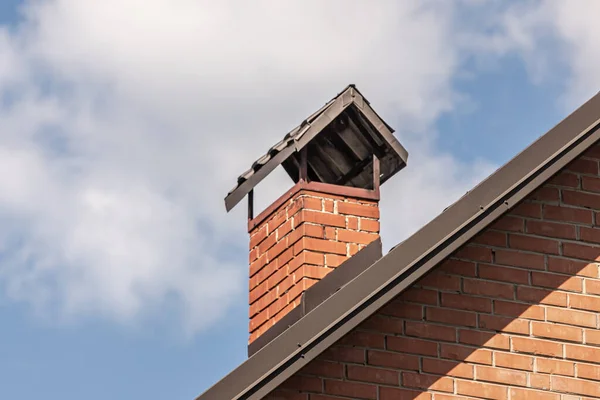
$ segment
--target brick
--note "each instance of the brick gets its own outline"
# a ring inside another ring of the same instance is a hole
[[[583,330],[575,327],[534,321],[532,324],[532,335],[538,337],[556,339],[577,342],[581,342],[583,337]]]
[[[434,270],[418,281],[417,285],[424,287],[430,287],[441,290],[445,290],[460,291],[460,277],[445,274],[439,271]]]
[[[491,312],[492,306],[492,301],[489,299],[458,294],[448,293],[441,293],[441,305],[444,307],[460,309],[470,311],[487,312]]]
[[[344,214],[356,216],[363,217],[378,219],[380,215],[379,214],[379,208],[376,206],[362,205],[362,204],[347,202],[337,202],[337,209],[339,214]]]
[[[345,228],[346,224],[346,220],[344,216],[314,211],[308,210],[303,210],[294,217],[294,227],[297,227],[306,222],[311,223],[329,226]]]
[[[591,245],[587,245],[576,243],[572,243],[568,242],[563,244],[563,255],[569,257],[591,261],[593,261],[600,258],[600,247],[595,246]]]
[[[398,388],[381,386],[379,388],[379,400],[431,400],[432,396],[430,393],[423,392],[415,390],[402,389]],[[436,400],[438,400],[438,396],[436,393]]]
[[[347,365],[347,378],[350,380],[389,385],[399,385],[399,371],[377,368],[367,366],[351,365]]]
[[[581,228],[580,226],[580,240],[584,241],[585,242],[596,243],[600,243],[600,229],[596,228],[582,226]]]
[[[584,152],[583,156],[590,158],[594,158],[598,159],[600,155],[600,146],[597,144],[593,144],[589,149]]]
[[[438,344],[434,342],[418,339],[405,337],[391,336],[386,337],[387,349],[403,353],[416,354],[432,356],[437,356],[438,352]]]
[[[456,341],[456,329],[454,328],[438,325],[434,325],[426,323],[416,322],[410,321],[406,321],[405,335],[409,336],[413,336],[430,339],[444,341]]]
[[[472,239],[472,243],[480,244],[485,245],[496,247],[507,247],[507,237],[506,233],[502,232],[489,230],[485,230],[477,235]]]
[[[533,364],[534,358],[530,356],[500,352],[495,352],[494,357],[495,365],[498,367],[502,367],[512,369],[524,370],[529,371],[533,371]]]
[[[516,216],[520,216],[532,218],[541,218],[542,214],[541,208],[541,204],[526,202],[522,202],[510,211],[510,215]]]
[[[586,361],[584,362],[600,363],[600,348],[585,346],[566,344],[565,347],[565,358],[568,359]]]
[[[552,376],[551,379],[552,383],[552,387],[554,391],[578,394],[588,396],[592,396],[596,397],[600,396],[600,388],[597,382],[592,382],[571,378],[559,376]]]
[[[473,365],[451,361],[432,358],[422,358],[422,368],[423,372],[431,374],[464,378],[469,379],[473,379],[474,375],[474,369]]]
[[[268,222],[268,230],[269,232],[273,232],[281,225],[287,220],[287,218],[285,210],[281,210],[281,211],[276,212],[273,216]]]
[[[253,304],[255,302],[266,293],[267,293],[268,287],[268,281],[264,281],[249,292],[249,304]]]
[[[587,344],[596,345],[600,345],[600,331],[598,330],[594,330],[586,329],[584,333],[585,335],[585,343]]]
[[[500,266],[491,265],[487,264],[480,264],[478,270],[478,275],[480,278],[499,281],[508,282],[527,284],[529,281],[529,272],[525,270]]]
[[[409,372],[402,372],[402,385],[405,387],[425,389],[452,393],[454,390],[454,383],[453,379],[446,377],[441,377],[433,375],[427,375],[419,373]]]
[[[512,350],[519,353],[522,353],[554,357],[562,357],[563,345],[552,341],[519,337],[511,337],[512,346]]]
[[[565,169],[572,172],[585,174],[598,175],[598,161],[590,159],[582,158],[577,158],[566,166]]]
[[[600,381],[600,366],[591,364],[583,364],[579,363],[581,364],[577,364],[577,377],[580,378],[593,380]]]
[[[277,240],[279,240],[284,237],[291,232],[291,231],[293,227],[293,220],[290,219],[277,228],[275,235]]]
[[[379,233],[380,229],[380,225],[379,221],[370,219],[362,218],[361,218],[359,222],[359,229],[362,231],[370,232],[375,233]]]
[[[513,232],[524,232],[524,219],[522,218],[506,215],[501,217],[495,222],[491,225],[491,229]]]
[[[572,239],[576,239],[576,228],[574,225],[552,222],[533,220],[527,220],[526,223],[526,232],[537,235],[556,238]]]
[[[570,222],[592,225],[593,221],[593,214],[591,210],[587,210],[568,207],[562,206],[544,205],[543,210],[543,215],[544,219],[557,221]]]
[[[492,351],[485,349],[474,347],[462,346],[464,345],[448,344],[442,343],[440,346],[440,357],[443,358],[464,362],[468,362],[472,363],[490,365],[492,364]]]
[[[498,316],[481,314],[479,317],[479,327],[483,329],[492,330],[499,332],[517,333],[522,334],[529,335],[529,321],[522,319],[516,319],[508,317],[504,317]]]
[[[458,394],[480,398],[495,400],[507,400],[508,391],[507,387],[499,385],[469,381],[457,380],[456,385]]]
[[[423,306],[414,304],[405,303],[401,301],[394,300],[382,308],[380,312],[381,314],[401,318],[417,320],[423,320]]]
[[[347,334],[340,340],[340,344],[350,345],[359,347],[363,347],[381,349],[385,348],[385,336],[380,334],[370,332],[366,332],[354,330]]]
[[[573,260],[566,258],[548,257],[548,271],[572,275],[586,276],[596,278],[599,276],[598,264],[589,263],[584,261]]]
[[[476,263],[472,262],[454,259],[447,259],[440,264],[437,268],[440,272],[441,271],[445,272],[449,274],[453,274],[465,276],[476,276]]]
[[[373,233],[356,231],[352,231],[344,229],[338,229],[337,236],[337,240],[343,242],[347,242],[364,244],[368,244],[377,239],[379,235]]]
[[[292,275],[295,282],[305,277],[307,278],[311,278],[319,280],[325,277],[328,273],[332,271],[332,269],[319,266],[308,265],[304,265],[295,271]]]
[[[327,361],[318,359],[315,359],[303,368],[301,369],[300,373],[302,374],[313,375],[323,377],[343,379],[344,375],[344,364],[336,362]]]
[[[249,310],[249,317],[251,318],[272,304],[277,299],[277,295],[273,290],[272,292],[268,292],[256,301],[250,305]],[[288,304],[284,304],[284,306],[286,305]],[[274,314],[269,314],[272,315]]]
[[[302,207],[305,209],[309,209],[313,210],[320,211],[323,209],[323,199],[321,198],[303,196],[302,199]]]
[[[536,360],[536,368],[537,372],[560,375],[570,376],[574,376],[575,366],[573,362],[539,357]]]
[[[337,232],[336,228],[334,227],[325,227],[324,232],[324,238],[328,240],[336,240]]]
[[[325,393],[335,395],[350,397],[357,399],[377,400],[377,386],[371,384],[367,384],[344,381],[332,380],[327,379],[324,381]]]
[[[523,250],[541,253],[546,254],[559,254],[559,242],[555,240],[537,237],[515,234],[509,234],[509,246],[514,249]]]
[[[495,251],[495,263],[497,264],[518,267],[541,270],[545,269],[545,265],[544,256],[540,254],[525,253],[520,251],[506,250],[500,249]]]
[[[560,200],[559,190],[556,188],[545,186],[543,186],[534,191],[530,196],[529,199],[532,200],[544,202],[554,202],[558,203]]]
[[[346,255],[346,247],[344,243],[329,241],[320,239],[310,238],[305,237],[298,242],[294,245],[294,253],[297,254],[304,250],[309,250],[326,253],[330,253],[342,255]]]
[[[590,294],[599,295],[600,295],[600,280],[585,279],[585,284],[586,282],[585,289],[586,293]]]
[[[516,294],[518,300],[535,304],[546,304],[567,307],[567,293],[551,290],[541,289],[523,286],[518,286]]]
[[[494,334],[486,332],[471,330],[463,330],[462,328],[459,332],[459,342],[462,343],[471,345],[484,347],[498,349],[503,349],[508,350],[510,346],[509,343],[509,336],[505,335],[498,334]]]
[[[250,239],[249,248],[251,249],[253,248],[262,242],[268,235],[268,230],[266,225],[264,225],[256,229],[254,229],[250,234]]]
[[[426,320],[434,322],[439,322],[451,325],[465,326],[470,327],[477,327],[477,315],[473,312],[462,311],[456,310],[452,310],[441,308],[434,308],[426,307]]]
[[[579,175],[565,171],[561,171],[549,180],[549,183],[553,185],[560,186],[575,188],[579,187]]]
[[[286,275],[291,274],[299,268],[304,265],[309,265],[324,266],[324,255],[322,254],[305,250],[296,255],[288,264],[287,267]]]
[[[522,388],[509,387],[510,397],[511,400],[561,400],[559,394],[544,392],[546,391],[541,391]]]
[[[596,194],[588,193],[577,191],[563,190],[562,195],[564,204],[586,208],[595,209],[600,209],[600,195]]]
[[[596,297],[584,295],[569,294],[569,307],[577,309],[591,311],[600,312],[600,297]]]
[[[479,366],[475,366],[477,379],[479,381],[483,381],[508,384],[520,386],[527,386],[527,374],[526,372],[500,368],[496,367],[477,365]]]
[[[366,353],[364,349],[351,347],[347,347],[333,346],[328,349],[322,354],[321,358],[328,360],[350,363],[364,363],[366,359]]]
[[[461,259],[473,261],[490,262],[492,261],[492,249],[487,247],[477,246],[471,246],[467,245],[458,250],[454,255],[454,257]]]
[[[383,333],[402,334],[403,330],[403,319],[394,318],[378,314],[376,314],[371,316],[363,322],[360,326],[361,329],[377,331]]]
[[[269,235],[266,239],[262,241],[260,245],[258,246],[258,250],[259,254],[264,254],[272,247],[277,243],[275,235]]]
[[[519,317],[527,319],[540,320],[545,320],[545,315],[544,310],[541,306],[512,302],[494,300],[494,314],[515,317]]]
[[[322,382],[320,378],[314,377],[305,376],[297,375],[293,375],[284,382],[279,388],[285,389],[300,390],[310,392],[322,392]]]
[[[250,262],[249,271],[249,276],[252,277],[262,269],[267,263],[267,259],[266,255],[261,255],[261,256],[251,263]]]
[[[567,277],[563,275],[533,271],[532,274],[532,285],[538,286],[569,291],[581,292],[583,287],[583,280],[578,277]]]
[[[330,199],[324,199],[323,208],[324,211],[329,213],[333,213],[334,211],[334,200]]]
[[[392,368],[402,370],[410,370],[419,371],[419,358],[416,356],[399,353],[369,350],[367,356],[368,364],[376,366]],[[436,353],[437,349],[433,352]]]
[[[329,267],[335,268],[342,264],[342,263],[348,259],[348,257],[344,255],[334,254],[326,254],[325,257],[325,265]]]
[[[346,228],[348,229],[355,230],[355,231],[359,229],[359,218],[357,217],[350,216],[346,216]]]
[[[472,294],[476,295],[506,299],[514,299],[515,295],[515,289],[513,285],[502,283],[488,281],[464,278],[463,281],[463,292],[467,294]]]
[[[557,322],[571,325],[587,327],[597,327],[597,314],[579,311],[550,307],[546,309],[547,320],[553,322]]]
[[[530,386],[534,388],[548,390],[550,390],[550,378],[548,375],[531,373],[529,378],[530,378]]]
[[[399,296],[399,300],[405,301],[423,304],[430,305],[438,305],[438,292],[434,290],[423,289],[421,288],[412,287],[409,288]]]

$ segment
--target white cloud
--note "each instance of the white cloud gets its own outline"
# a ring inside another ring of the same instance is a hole
[[[0,278],[9,297],[66,318],[98,315],[126,323],[150,314],[174,296],[189,334],[209,326],[235,301],[245,299],[245,253],[232,260],[231,252],[246,249],[243,206],[226,216],[222,200],[236,178],[258,155],[348,83],[355,83],[397,129],[399,138],[410,151],[409,167],[384,186],[384,239],[389,246],[405,237],[462,194],[490,170],[488,164],[465,165],[436,148],[432,125],[441,113],[452,109],[458,98],[451,84],[459,66],[460,50],[455,44],[452,8],[420,1],[330,2],[227,1],[107,0],[101,1],[57,0],[31,3],[16,33],[0,32],[0,100],[0,126],[4,127],[0,140],[0,235],[6,253],[0,262]],[[264,191],[271,197],[288,187],[281,173]]]

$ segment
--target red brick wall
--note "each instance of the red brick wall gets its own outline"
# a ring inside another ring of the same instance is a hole
[[[300,190],[265,218],[258,216],[259,224],[250,231],[249,331],[250,335],[249,342],[253,341],[292,309],[298,305],[303,292],[367,244],[379,237],[379,211],[378,202]]]
[[[526,200],[396,299],[382,309],[273,392],[268,398],[304,400],[367,399],[387,400],[410,399],[428,400],[497,399],[579,400],[600,398],[600,278],[597,260],[600,254],[600,183],[599,173],[600,146],[596,146],[569,166]]]

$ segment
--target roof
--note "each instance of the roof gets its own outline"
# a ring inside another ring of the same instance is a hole
[[[280,384],[432,269],[443,260],[513,207],[600,139],[600,94],[598,94],[470,191],[430,222],[387,254],[370,265],[365,265],[364,271],[355,277],[267,344],[224,378],[206,391],[196,400],[221,399],[261,399]]]
[[[373,154],[380,160],[381,185],[406,165],[408,153],[393,135],[394,130],[373,110],[370,104],[354,85],[350,85],[290,132],[279,142],[273,146],[261,157],[253,163],[251,168],[238,177],[236,186],[229,192],[225,199],[226,210],[230,210],[263,179],[278,166],[282,165],[294,182],[298,182],[300,167],[300,150],[307,148],[307,173],[310,181],[352,186],[362,188],[370,188],[372,184]]]

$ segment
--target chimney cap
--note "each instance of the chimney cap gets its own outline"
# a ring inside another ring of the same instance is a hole
[[[380,160],[380,182],[383,183],[407,165],[408,153],[393,135],[394,130],[384,121],[378,115],[354,85],[349,85],[344,90],[286,135],[283,140],[274,145],[261,157],[253,163],[251,168],[238,177],[237,184],[228,194],[225,199],[226,210],[229,211],[236,205],[263,179],[278,166],[282,165],[294,182],[298,182],[300,175],[300,150],[307,148],[307,174],[309,180],[326,183],[363,188],[370,188],[373,184],[373,155]]]

